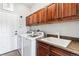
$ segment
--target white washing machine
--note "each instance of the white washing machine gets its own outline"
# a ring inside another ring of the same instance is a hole
[[[22,43],[21,51],[21,55],[24,56],[36,56],[36,39],[43,38],[44,37],[44,33],[43,32],[39,32],[37,33],[38,35],[33,37],[33,36],[26,34],[22,34],[21,37],[21,42],[22,40],[21,45]]]

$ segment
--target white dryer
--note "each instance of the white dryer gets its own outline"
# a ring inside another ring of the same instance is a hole
[[[32,36],[31,34],[22,34],[21,37],[22,44],[21,51],[22,56],[36,56],[36,39],[40,39],[44,37],[44,33],[42,32],[37,32],[36,35]]]

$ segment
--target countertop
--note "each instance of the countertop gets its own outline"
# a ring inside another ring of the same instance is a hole
[[[36,39],[43,42],[57,47],[63,49],[67,51],[69,51],[73,53],[75,53],[79,55],[79,41],[74,40],[73,39],[67,47],[63,47],[58,45],[52,44],[48,42],[45,42],[39,39]],[[41,38],[44,39],[46,38]],[[47,36],[47,38],[48,38],[48,37]]]

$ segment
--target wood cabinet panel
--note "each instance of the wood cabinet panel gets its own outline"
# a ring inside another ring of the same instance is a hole
[[[29,25],[33,25],[34,16],[32,15],[28,18],[30,18],[29,21]]]
[[[37,50],[38,48],[37,52],[37,56],[48,56],[49,55],[48,52],[49,54],[48,50],[49,49],[47,49],[42,46],[38,46]]]
[[[52,20],[52,7],[53,5],[49,6],[47,8],[47,22],[51,22]]]
[[[26,17],[26,26],[29,26],[29,22],[30,18],[28,17]]]
[[[79,3],[76,3],[76,9],[77,7],[76,12],[79,17]]]
[[[63,14],[62,17],[67,17],[71,16],[71,4],[69,3],[63,3],[62,6],[62,10],[63,8],[62,13]]]
[[[74,3],[63,3],[63,11],[62,9],[63,13],[63,17],[67,17],[76,15],[76,4]]]
[[[71,14],[72,16],[76,16],[77,14],[75,13],[77,13],[76,9],[77,11],[76,3],[72,3],[71,6]]]
[[[42,20],[41,18],[41,23],[44,23],[42,24],[46,23],[47,17],[47,8],[45,8],[41,10],[41,14]]]
[[[37,56],[78,56],[78,55],[69,51],[67,51],[63,49],[59,48],[49,44],[44,43],[40,41],[37,41]]]
[[[58,17],[58,5],[57,4],[53,4],[49,6],[48,5],[47,16],[47,22],[56,22],[58,20],[56,20]]]
[[[60,18],[58,16],[58,4],[53,4],[52,7],[52,20],[53,22],[57,22],[58,20],[56,19]]]
[[[37,13],[34,13],[33,16],[33,23],[34,25],[38,25],[38,17]]]
[[[58,3],[58,17],[61,18],[62,18],[62,3]]]
[[[50,55],[53,56],[53,55],[60,56],[75,56],[76,54],[70,52],[56,47],[52,46],[50,48]]]
[[[49,54],[49,46],[46,44],[39,42],[37,42],[37,56],[48,56]]]
[[[55,47],[51,46],[50,49],[50,55],[52,56],[53,55],[58,56],[62,56],[63,55],[64,56],[68,54],[64,53],[64,51]]]
[[[58,13],[59,11],[58,6],[59,8],[58,3],[56,3],[55,6],[55,12],[53,10],[52,14],[54,12],[54,18],[57,19],[59,18]]]
[[[26,24],[31,26],[32,25],[37,25],[38,23],[38,17],[37,13],[33,13],[35,14],[29,16],[28,18],[27,16]]]
[[[62,4],[64,3],[59,3],[57,4],[58,6],[57,10],[58,8],[58,19],[57,17],[58,21],[59,22],[63,21],[62,18],[63,13],[62,15],[63,11],[62,13],[63,8],[62,10]]]
[[[56,6],[55,5],[57,4],[54,4],[48,7],[52,8],[51,9],[51,18],[52,16],[51,20],[55,18],[55,14]],[[48,11],[49,11],[49,10],[48,9]]]
[[[41,23],[42,18],[41,13],[42,13],[41,10],[37,12],[38,14],[38,21],[40,25]]]
[[[38,20],[39,24],[43,24],[46,23],[47,15],[47,8],[44,8],[39,11],[38,12]]]
[[[73,21],[78,20],[79,20],[79,3],[73,3],[72,8],[72,20],[75,20]],[[76,7],[75,8],[75,6],[76,6]],[[75,10],[76,10],[76,11],[75,12]]]
[[[61,18],[62,21],[65,21],[72,20],[72,17],[76,16],[76,4],[74,3],[58,3],[58,7],[59,5],[58,10],[59,10],[58,13],[59,18]],[[59,21],[60,21],[61,20],[59,20]]]
[[[38,45],[46,48],[47,49],[49,49],[49,45],[39,41],[37,41],[37,43]]]

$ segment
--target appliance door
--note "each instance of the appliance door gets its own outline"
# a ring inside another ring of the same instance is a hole
[[[23,38],[23,56],[31,56],[31,40],[27,38]]]
[[[0,54],[2,54],[13,50],[17,49],[17,35],[14,33],[17,31],[18,21],[18,16],[15,14],[10,13],[6,12],[0,12]]]

